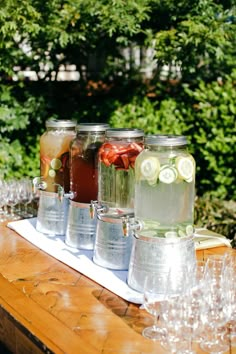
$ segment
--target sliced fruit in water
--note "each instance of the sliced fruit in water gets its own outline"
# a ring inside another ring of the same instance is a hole
[[[148,157],[142,161],[140,166],[141,176],[148,180],[152,180],[156,178],[157,178],[160,168],[160,163],[157,157]]]
[[[56,174],[55,170],[51,169],[50,169],[48,173],[48,175],[52,178],[53,178],[57,175]]]
[[[157,236],[157,232],[153,230],[143,230],[141,233],[142,236],[151,237],[156,237]]]
[[[52,169],[57,170],[59,170],[61,168],[62,164],[61,160],[57,158],[53,158],[55,159],[52,159],[50,164],[52,168]]]
[[[186,233],[182,230],[179,230],[178,233],[179,237],[186,237]]]
[[[177,232],[173,231],[168,231],[165,233],[165,237],[168,238],[174,238],[178,237],[178,236]]]
[[[115,144],[106,143],[100,148],[99,153],[99,158],[101,162],[102,162],[108,167],[111,165],[115,165],[116,169],[130,170],[128,169],[131,168],[129,167],[134,168],[136,158],[139,153],[143,148],[143,146],[136,143],[123,144],[119,143]]]
[[[152,186],[156,185],[157,181],[157,176],[151,179],[147,179],[147,183],[151,186]]]
[[[173,183],[177,178],[178,174],[176,169],[174,167],[167,165],[163,165],[160,170],[159,177],[160,182],[164,183],[169,184]]]
[[[194,231],[193,226],[190,224],[186,226],[186,232],[187,236],[189,236],[193,235]]]
[[[191,182],[193,179],[195,167],[194,160],[190,157],[186,157],[178,156],[175,161],[175,163],[178,173],[180,177],[188,182]]]

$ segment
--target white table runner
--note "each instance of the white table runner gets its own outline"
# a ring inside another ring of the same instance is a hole
[[[127,271],[108,270],[95,264],[92,259],[93,257],[93,251],[80,250],[67,246],[64,241],[64,236],[49,237],[46,235],[38,232],[35,227],[36,225],[36,218],[32,218],[8,223],[8,227],[12,229],[27,240],[48,254],[95,281],[104,287],[126,300],[133,303],[142,304],[144,295],[130,288],[127,283]],[[204,229],[197,229],[195,233],[195,245],[196,249],[201,249],[220,246],[223,245],[230,247],[230,241],[223,236],[212,232],[203,228]]]
[[[28,219],[18,221],[10,222],[7,226],[15,231],[20,235],[33,244],[48,254],[83,274],[124,299],[132,303],[142,304],[143,300],[143,295],[129,287],[126,281],[128,271],[113,271],[99,266],[94,263],[92,259],[93,255],[93,251],[80,250],[67,246],[64,241],[64,236],[49,237],[44,234],[38,232],[35,227],[36,225],[36,218]]]

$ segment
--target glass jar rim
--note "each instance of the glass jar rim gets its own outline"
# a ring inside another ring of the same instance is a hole
[[[46,121],[46,127],[49,128],[75,128],[77,123],[75,121],[71,120],[64,120],[54,119],[50,119]]]
[[[77,125],[76,130],[78,133],[83,132],[104,132],[109,128],[109,124],[105,123],[82,123]]]
[[[144,135],[144,134],[143,130],[134,128],[135,129],[129,128],[111,128],[106,131],[106,137],[108,138],[112,137],[117,138],[134,138],[143,137]]]
[[[188,144],[186,136],[182,135],[166,134],[158,134],[154,135],[149,135],[145,136],[145,144],[149,145],[166,146],[181,146],[186,145]]]

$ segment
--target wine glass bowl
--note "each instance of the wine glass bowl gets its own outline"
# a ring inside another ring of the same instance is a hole
[[[24,208],[22,212],[22,216],[26,218],[31,217],[34,215],[29,211],[28,206],[32,201],[33,199],[33,185],[30,179],[26,178],[23,178],[19,183],[19,190],[21,202],[23,204]]]
[[[228,344],[221,340],[221,335],[218,334],[225,325],[226,325],[230,318],[230,313],[228,303],[228,292],[227,283],[229,280],[225,277],[224,256],[210,256],[207,260],[206,265],[205,278],[206,284],[200,312],[201,319],[204,326],[210,329],[211,338],[204,340],[200,343],[201,349],[209,353],[214,353],[224,352],[228,350],[229,348]]]
[[[162,291],[166,288],[168,280],[168,273],[163,273],[159,274],[155,273],[150,273],[145,277],[144,286],[144,301],[143,305],[147,312],[153,315],[155,320],[153,326],[147,327],[143,329],[142,335],[146,338],[157,340],[161,340],[163,333],[163,329],[157,325],[158,320],[161,312],[161,303],[165,297],[166,290]]]
[[[19,214],[18,216],[15,210],[15,206],[19,203],[18,189],[18,185],[17,180],[14,179],[12,180],[7,181],[7,205],[10,209],[10,212],[8,218],[12,220],[19,220],[20,218]]]

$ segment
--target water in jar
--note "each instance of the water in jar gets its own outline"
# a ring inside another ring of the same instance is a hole
[[[184,149],[178,148],[167,149],[166,147],[157,151],[150,151],[147,149],[140,154],[137,158],[135,166],[135,208],[134,206],[135,217],[140,220],[143,226],[142,235],[153,237],[183,237],[193,234],[194,214],[195,182],[195,162],[192,156]]]

